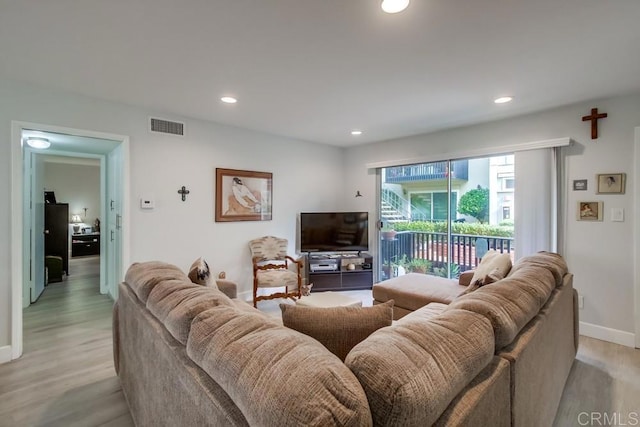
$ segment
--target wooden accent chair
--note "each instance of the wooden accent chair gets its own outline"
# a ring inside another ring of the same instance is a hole
[[[258,301],[279,298],[300,298],[301,294],[302,276],[302,261],[295,259],[287,254],[287,247],[288,243],[287,239],[279,238],[272,236],[266,236],[249,241],[249,246],[251,251],[253,267],[253,303],[255,308]],[[258,288],[275,288],[277,287],[284,287],[286,292],[279,292],[267,295],[257,296]]]

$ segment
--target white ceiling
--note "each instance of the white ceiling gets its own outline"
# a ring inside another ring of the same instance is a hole
[[[54,0],[0,0],[0,75],[16,79],[157,110],[170,118],[181,116],[198,118],[305,140],[343,146],[379,141],[518,115],[588,100],[640,91],[640,0],[413,0],[407,10],[394,16],[382,13],[379,0]],[[496,106],[491,100],[500,95],[514,95],[513,103]],[[240,101],[232,106],[218,102],[222,95],[235,95]],[[350,136],[350,129],[363,129],[360,137]]]

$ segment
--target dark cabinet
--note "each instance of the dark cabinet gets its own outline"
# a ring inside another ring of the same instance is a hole
[[[100,233],[91,233],[89,234],[72,234],[72,257],[91,255],[100,255]]]
[[[362,253],[357,255],[353,254],[309,254],[307,265],[308,282],[313,284],[312,291],[335,291],[350,290],[371,289],[373,284],[373,273],[372,268],[373,258],[368,254]]]
[[[69,276],[69,211],[68,204],[57,203],[53,204],[44,204],[45,208],[45,216],[44,220],[45,228],[45,236],[44,240],[45,246],[45,256],[59,256],[62,260],[62,270]]]

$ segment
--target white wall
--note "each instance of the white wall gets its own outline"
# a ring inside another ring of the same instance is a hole
[[[99,165],[89,165],[66,163],[59,163],[45,160],[44,167],[44,185],[46,190],[55,192],[57,203],[69,203],[69,215],[79,214],[84,223],[88,226],[93,226],[96,218],[100,218],[100,169]],[[84,208],[87,208],[86,215],[86,219]]]
[[[0,191],[6,195],[11,193],[11,121],[15,120],[130,136],[131,190],[131,261],[140,261],[156,259],[171,262],[186,270],[198,256],[204,256],[216,272],[225,270],[229,279],[237,281],[241,292],[251,290],[251,271],[248,244],[249,239],[268,234],[289,238],[291,253],[295,248],[298,212],[305,211],[338,209],[344,187],[342,150],[338,148],[275,136],[207,122],[176,117],[166,112],[156,112],[0,79]],[[216,167],[273,172],[273,220],[262,222],[214,223],[214,171]],[[10,343],[11,319],[10,217],[11,205],[0,203],[0,349]],[[187,121],[187,137],[183,138],[148,133],[147,122],[151,115]],[[155,195],[156,207],[154,211],[141,211],[138,198],[148,194]],[[177,191],[184,184],[191,192],[183,203]]]
[[[346,182],[360,189],[367,197],[360,200],[366,210],[375,211],[376,180],[374,172],[367,169],[366,164],[398,159],[445,159],[452,153],[468,152],[478,149],[566,137],[572,138],[576,144],[566,149],[567,198],[566,203],[566,246],[562,251],[575,278],[574,285],[584,297],[585,308],[579,312],[585,330],[607,333],[619,341],[632,344],[634,328],[634,229],[632,219],[633,196],[636,179],[633,174],[634,128],[640,125],[640,94],[587,102],[511,119],[482,124],[348,149],[346,155]],[[625,195],[595,195],[595,174],[611,172],[627,172],[627,189]],[[578,200],[604,200],[605,217],[602,223],[576,222],[575,217],[575,206]],[[590,109],[596,107],[610,116],[599,121],[599,139],[590,140],[590,122],[581,122],[581,117],[590,114]],[[585,192],[572,192],[571,182],[575,179],[589,179],[589,189]],[[612,207],[625,208],[625,222],[611,222],[610,211]],[[353,203],[353,199],[345,199],[345,204]]]

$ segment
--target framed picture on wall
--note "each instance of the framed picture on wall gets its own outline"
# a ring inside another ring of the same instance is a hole
[[[599,174],[596,176],[597,188],[597,194],[625,194],[626,173],[610,173],[608,174]]]
[[[577,221],[603,221],[603,202],[599,201],[580,201],[577,205]]]
[[[247,221],[264,221],[272,219],[272,173],[230,169],[216,168],[215,222]]]

